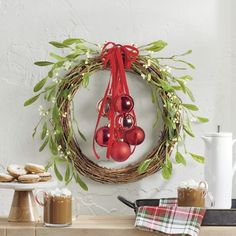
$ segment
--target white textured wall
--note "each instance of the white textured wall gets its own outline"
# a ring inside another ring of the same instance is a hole
[[[222,130],[231,131],[236,135],[235,91],[236,85],[235,79],[236,67],[236,47],[234,43],[236,36],[235,26],[236,18],[232,14],[236,9],[235,1],[231,0],[226,1],[214,0],[180,0],[176,1],[166,0],[122,0],[118,1],[112,0],[87,1],[75,0],[46,0],[42,1],[22,0],[0,0],[0,159],[1,164],[6,165],[13,162],[22,163],[30,161],[46,163],[48,153],[38,153],[39,143],[31,138],[32,130],[38,119],[38,113],[37,106],[23,107],[24,100],[32,95],[32,86],[44,75],[45,71],[34,66],[32,62],[48,58],[47,54],[52,49],[47,42],[54,40],[62,40],[67,37],[81,37],[96,42],[101,42],[108,40],[124,43],[134,42],[142,44],[158,39],[162,39],[168,42],[170,46],[162,53],[172,54],[192,49],[193,53],[189,58],[196,66],[196,70],[191,73],[195,78],[191,86],[201,110],[200,114],[209,117],[212,122],[202,125],[195,125],[196,139],[188,141],[191,151],[203,154],[204,146],[200,138],[204,132],[215,131],[218,124],[222,125]],[[159,173],[133,184],[119,185],[102,185],[86,180],[89,184],[89,193],[83,192],[75,186],[71,186],[74,192],[78,196],[81,214],[107,214],[133,213],[115,199],[118,194],[125,196],[133,200],[139,197],[149,197],[174,196],[176,187],[179,181],[192,177],[198,180],[203,178],[203,166],[190,160],[187,168],[175,165],[173,177],[169,182],[163,181]],[[9,208],[12,191],[0,191],[0,215],[7,215]],[[87,95],[91,97],[95,81],[91,86],[90,91],[86,91]],[[141,123],[145,124],[145,117],[139,115]],[[138,114],[142,114],[141,106],[136,108]],[[139,93],[133,87],[133,95]],[[139,84],[140,89],[146,86]]]

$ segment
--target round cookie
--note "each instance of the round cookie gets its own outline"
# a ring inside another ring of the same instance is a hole
[[[18,177],[18,181],[22,183],[34,183],[39,182],[40,178],[37,174],[25,174],[27,175],[22,175]]]
[[[49,180],[53,177],[52,176],[49,172],[44,172],[42,173],[38,173],[38,175],[40,178],[40,182],[44,182]]]
[[[0,173],[0,182],[10,182],[14,180],[14,177],[8,174],[4,173]]]
[[[15,164],[12,164],[7,167],[7,171],[8,171],[10,175],[16,178],[20,177],[19,176],[27,174],[27,172],[24,168],[23,166]]]
[[[45,170],[44,166],[38,164],[28,163],[25,165],[25,170],[29,172],[30,173],[37,173],[35,174],[39,173],[43,173]]]

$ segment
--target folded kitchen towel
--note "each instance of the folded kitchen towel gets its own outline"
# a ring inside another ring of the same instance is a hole
[[[182,234],[194,236],[198,235],[203,218],[205,214],[205,209],[196,207],[181,207],[177,206],[177,199],[160,199],[159,206],[144,206],[138,207],[135,224],[137,228],[150,231],[157,231],[162,232],[168,234]]]

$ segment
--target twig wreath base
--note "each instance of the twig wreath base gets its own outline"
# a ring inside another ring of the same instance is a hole
[[[75,137],[69,142],[69,148],[72,154],[70,157],[76,168],[79,173],[90,178],[95,181],[103,183],[127,183],[136,181],[153,174],[162,168],[162,167],[168,153],[169,156],[174,145],[174,141],[171,145],[165,145],[168,143],[168,128],[165,124],[160,136],[156,146],[141,160],[135,163],[119,169],[113,168],[108,168],[100,166],[88,158],[81,149]],[[73,87],[71,91],[72,97],[77,93],[83,78],[84,74],[88,73],[92,74],[103,69],[103,63],[99,57],[88,60],[86,65],[81,64],[70,71],[66,77],[69,78],[58,91],[59,93],[69,88],[72,83]],[[69,136],[69,132],[71,125],[70,115],[71,109],[71,101],[62,99],[57,100],[58,107],[61,107],[61,111],[68,115],[60,120],[63,128],[64,138],[61,140],[60,145],[65,148],[66,143],[68,143],[67,137]],[[145,62],[141,55],[132,66],[130,72],[137,74],[142,79],[141,75],[148,75],[151,71],[154,75],[151,79],[157,80],[156,78],[161,77],[161,73],[157,67],[151,65],[147,70],[143,66]],[[146,169],[142,173],[138,170],[140,166],[145,160],[152,160]],[[162,94],[161,98],[166,97],[168,95],[162,90]],[[164,113],[168,113],[167,112],[164,108]],[[89,71],[86,70],[90,67]]]
[[[80,177],[80,174],[90,178],[95,181],[102,183],[124,183],[133,182],[155,173],[161,169],[163,178],[168,180],[172,174],[172,163],[187,165],[185,156],[189,156],[200,163],[204,163],[204,157],[188,151],[185,144],[185,140],[186,136],[195,137],[191,127],[191,120],[194,119],[201,123],[208,122],[208,118],[195,116],[193,112],[198,111],[198,107],[194,104],[190,103],[183,103],[178,93],[181,93],[187,97],[193,102],[195,102],[192,92],[185,84],[193,79],[190,75],[176,76],[170,70],[186,70],[187,68],[195,69],[192,64],[180,58],[191,53],[191,50],[181,54],[168,57],[162,57],[154,55],[167,46],[166,42],[160,40],[138,47],[140,54],[127,72],[135,73],[138,79],[143,79],[147,85],[151,88],[152,101],[155,105],[157,114],[157,118],[153,126],[158,124],[161,116],[163,125],[161,133],[157,133],[156,142],[156,146],[138,161],[119,169],[100,166],[87,157],[83,152],[78,142],[80,138],[86,141],[86,139],[80,130],[75,118],[74,109],[73,98],[81,87],[88,87],[90,75],[99,71],[109,69],[104,67],[104,63],[101,59],[101,45],[95,44],[79,38],[70,38],[60,42],[51,41],[50,44],[55,47],[60,49],[64,49],[70,53],[66,55],[61,56],[54,53],[49,54],[56,62],[46,61],[40,61],[33,63],[38,66],[50,66],[49,73],[34,86],[34,91],[36,95],[25,101],[24,106],[32,105],[39,97],[43,97],[45,102],[45,108],[41,106],[39,108],[41,118],[34,129],[33,136],[41,129],[40,136],[42,143],[39,149],[40,153],[47,145],[51,153],[51,157],[46,168],[47,169],[52,167],[59,181],[64,181],[67,185],[74,179],[84,190],[88,190],[87,186]],[[63,174],[58,166],[62,164],[66,167]],[[165,61],[170,61],[178,66],[167,65]],[[178,150],[181,143],[184,155]],[[171,153],[175,147],[175,156],[170,157]]]

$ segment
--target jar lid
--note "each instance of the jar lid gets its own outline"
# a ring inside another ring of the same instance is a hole
[[[217,132],[213,133],[208,133],[203,136],[210,137],[232,137],[232,133],[228,132]]]

